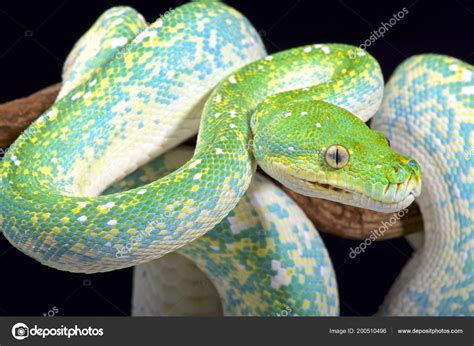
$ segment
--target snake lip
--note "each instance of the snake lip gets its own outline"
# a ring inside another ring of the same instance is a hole
[[[349,205],[361,208],[374,210],[375,211],[386,213],[396,212],[409,206],[420,193],[420,186],[418,185],[413,187],[408,184],[401,184],[405,186],[405,191],[410,187],[410,191],[405,195],[403,199],[396,199],[396,194],[393,195],[390,202],[381,200],[360,192],[342,187],[316,181],[312,181],[300,178],[298,180],[304,185],[308,186],[309,185],[313,188],[314,194],[310,192],[308,194],[308,188],[303,190],[299,189],[301,193],[314,197],[321,198]]]

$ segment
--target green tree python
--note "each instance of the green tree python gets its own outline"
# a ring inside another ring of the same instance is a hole
[[[289,310],[294,315],[337,315],[337,286],[327,252],[315,229],[295,204],[267,179],[254,174],[257,164],[270,176],[299,193],[384,212],[395,212],[410,205],[421,192],[421,169],[416,160],[392,150],[386,136],[393,137],[402,152],[415,156],[439,155],[468,146],[442,131],[462,132],[467,142],[472,120],[472,67],[451,58],[432,56],[417,57],[400,67],[390,83],[374,126],[386,134],[370,129],[364,122],[374,115],[383,100],[383,79],[377,62],[366,51],[344,44],[315,44],[268,55],[255,29],[240,13],[221,3],[209,1],[189,3],[174,9],[148,27],[142,16],[128,7],[110,8],[78,42],[66,61],[63,75],[64,85],[56,103],[19,137],[0,164],[0,230],[14,246],[47,266],[67,271],[89,273],[109,271],[145,263],[176,252],[192,260],[215,284],[226,314],[249,315],[277,315]],[[461,168],[455,171],[442,161],[444,174],[434,178],[440,168],[426,163],[425,179],[433,189],[443,185],[422,208],[423,215],[432,217],[424,247],[402,273],[382,310],[390,314],[473,314],[473,289],[472,212],[462,209],[471,203],[467,184],[453,188],[455,179],[472,179],[472,162],[460,162],[458,152],[452,158]],[[199,132],[194,154],[181,149],[162,155]],[[448,117],[447,124],[433,124],[433,116],[439,111]],[[441,76],[448,79],[435,87],[429,80]],[[443,234],[434,220],[444,220],[445,229]],[[447,147],[437,131],[447,137]],[[253,176],[253,186],[245,196]]]

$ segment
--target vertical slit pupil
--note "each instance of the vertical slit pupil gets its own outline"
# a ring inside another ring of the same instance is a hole
[[[339,160],[340,162],[339,158],[340,160],[339,155],[339,147],[336,147],[336,153],[335,157],[336,156],[335,158],[336,162],[336,166],[339,166]]]

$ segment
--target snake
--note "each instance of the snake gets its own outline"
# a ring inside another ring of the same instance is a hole
[[[474,115],[474,69],[472,65],[452,57],[434,54],[423,54],[409,58],[397,68],[386,87],[382,104],[372,123],[372,127],[385,133],[395,149],[410,155],[415,155],[423,170],[423,191],[417,201],[422,214],[424,226],[424,239],[400,274],[391,288],[379,312],[384,315],[407,316],[474,316],[474,217],[473,208],[474,174],[473,145]]]
[[[299,206],[271,181],[260,174],[255,174],[248,190],[228,216],[211,231],[175,252],[166,255],[156,260],[136,266],[134,272],[133,315],[162,315],[289,316],[310,315],[335,316],[339,314],[337,285],[334,271],[328,254],[319,234]],[[116,193],[140,186],[166,175],[178,168],[192,157],[193,151],[191,147],[181,146],[168,152],[137,170],[105,191],[106,194]],[[133,249],[124,249],[124,255]]]
[[[385,133],[396,150],[418,157],[424,173],[424,191],[417,200],[423,213],[425,236],[414,244],[415,254],[400,274],[380,309],[377,315],[390,316],[474,316],[474,250],[472,190],[473,153],[470,139],[474,125],[474,67],[453,57],[433,54],[422,54],[406,60],[394,73],[385,89],[384,99],[372,122],[372,127]],[[169,315],[222,315],[221,296],[208,271],[175,253],[137,267],[134,276],[133,314],[138,316]],[[295,314],[288,303],[276,315],[287,316]],[[254,203],[253,208],[258,209],[260,203]]]
[[[375,114],[382,101],[384,83],[378,62],[362,49],[348,45],[331,43],[309,45],[268,55],[256,30],[242,14],[220,2],[200,1],[179,6],[149,25],[138,12],[126,6],[109,9],[78,42],[67,59],[63,76],[63,88],[56,102],[15,141],[1,163],[0,178],[0,229],[11,244],[27,255],[50,267],[71,272],[91,273],[111,271],[146,263],[177,251],[198,262],[200,267],[221,284],[227,313],[273,315],[284,305],[296,315],[337,314],[334,275],[322,242],[295,208],[291,219],[299,220],[294,227],[257,227],[259,232],[238,232],[238,218],[250,217],[251,211],[234,211],[239,201],[248,209],[244,196],[254,177],[259,191],[270,182],[254,174],[257,163],[265,173],[296,192],[382,212],[394,212],[410,205],[421,192],[421,166],[411,157],[395,151],[384,133],[368,128],[365,122]],[[128,175],[196,134],[198,138],[193,155],[175,171],[137,187],[113,192],[113,188]],[[217,253],[226,249],[231,252],[231,257]],[[291,203],[281,195],[287,208],[292,209]],[[268,194],[278,195],[277,189],[269,188]]]

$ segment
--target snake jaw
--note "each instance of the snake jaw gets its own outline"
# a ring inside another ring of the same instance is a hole
[[[318,174],[299,171],[293,171],[280,162],[274,162],[270,167],[268,166],[263,169],[270,175],[292,190],[306,196],[325,199],[357,207],[385,213],[390,213],[398,211],[407,207],[420,195],[421,189],[421,180],[419,176],[415,174],[411,175],[405,182],[399,183],[388,183],[377,190],[374,184],[371,189],[364,189],[346,179],[346,183],[341,183],[340,177],[337,182],[333,179],[328,181],[327,176],[323,172]]]
[[[326,199],[361,208],[374,210],[380,212],[389,213],[398,211],[407,207],[420,195],[420,184],[415,188],[408,188],[407,183],[398,185],[404,185],[403,191],[409,191],[403,194],[397,193],[399,186],[394,187],[395,193],[388,193],[380,199],[365,193],[360,192],[329,184],[323,184],[316,182],[301,180],[302,184],[313,188],[314,194],[304,189],[299,191],[300,193],[314,197]]]

